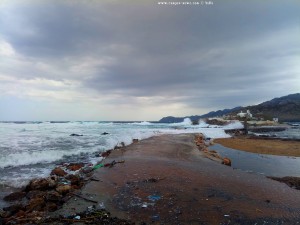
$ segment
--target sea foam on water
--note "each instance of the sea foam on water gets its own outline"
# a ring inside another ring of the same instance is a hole
[[[5,184],[15,186],[19,186],[23,185],[32,178],[38,176],[47,176],[51,170],[58,164],[78,161],[88,163],[93,163],[97,161],[96,154],[113,148],[123,143],[127,145],[131,144],[133,139],[137,139],[141,140],[155,135],[166,134],[195,133],[202,133],[208,137],[214,138],[221,137],[230,137],[225,133],[223,128],[207,128],[211,126],[202,122],[198,125],[192,125],[192,121],[186,117],[183,122],[170,124],[152,123],[146,121],[132,123],[94,122],[55,122],[13,123],[0,123],[0,184]],[[239,125],[232,124],[231,126],[239,127]],[[83,136],[72,135],[70,134],[78,134]],[[106,135],[101,134],[106,133]]]

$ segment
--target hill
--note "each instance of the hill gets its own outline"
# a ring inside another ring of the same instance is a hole
[[[176,117],[170,116],[162,118],[159,122],[162,123],[175,123],[182,122],[185,118],[189,118],[193,121],[197,121],[203,118],[218,117],[226,115],[233,114],[234,115],[240,111],[246,111],[248,108],[254,116],[260,116],[266,119],[279,118],[279,121],[300,121],[300,93],[296,93],[281,97],[272,99],[272,100],[264,102],[260,104],[251,106],[243,107],[239,106],[231,109],[227,109],[215,111],[210,112],[206,114],[182,117]]]
[[[230,113],[234,111],[234,112],[239,110],[242,108],[241,106],[230,109],[225,109],[216,111],[212,111],[206,114],[201,115],[197,115],[182,117],[176,117],[170,116],[164,117],[160,120],[158,121],[161,123],[176,123],[181,122],[185,119],[183,118],[189,118],[193,121],[197,121],[200,119],[215,117],[219,117]]]
[[[245,110],[249,109],[253,115],[262,115],[267,118],[273,118],[275,117],[279,119],[279,121],[300,121],[300,93],[295,93],[297,94],[293,94],[277,98],[275,98],[269,101],[267,101],[257,105],[244,107],[240,109],[241,110],[245,111]],[[238,110],[237,111],[233,111],[234,114],[236,112],[240,110]]]

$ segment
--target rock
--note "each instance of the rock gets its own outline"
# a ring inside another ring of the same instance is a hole
[[[229,166],[231,166],[231,160],[229,158],[225,157],[224,159],[223,157],[223,161],[222,164]]]
[[[81,179],[80,178],[78,175],[68,174],[70,175],[66,176],[66,179],[70,181],[71,183],[71,185],[78,185],[79,184]]]
[[[70,192],[71,190],[71,186],[69,185],[59,185],[56,189],[57,192],[63,195],[64,195]]]
[[[285,177],[281,177],[283,178],[277,177],[268,177],[268,178],[281,182],[285,183],[289,186],[298,190],[300,190],[300,177],[295,177],[287,176]]]
[[[102,157],[107,157],[111,154],[112,150],[108,150],[108,151],[102,153],[101,156]]]
[[[100,135],[108,135],[110,133],[104,132]]]
[[[57,210],[58,208],[58,207],[55,203],[51,202],[48,202],[45,207],[46,211],[51,212],[53,212]]]
[[[29,184],[27,185],[25,189],[27,192],[31,190],[47,190],[51,187],[51,183],[49,186],[49,180],[45,178],[39,178],[31,180]]]
[[[47,178],[47,180],[49,183],[49,188],[55,188],[57,186],[58,182],[57,176],[51,176]]]
[[[44,197],[46,194],[46,192],[38,190],[31,190],[33,191],[29,191],[26,196],[26,198],[30,200],[30,199]]]
[[[63,196],[56,191],[52,190],[52,191],[47,192],[45,196],[45,198],[47,201],[56,202],[60,202],[62,197]]]
[[[26,207],[26,211],[28,212],[37,211],[42,211],[45,205],[45,202],[43,198],[39,197],[40,198],[35,198],[31,199]]]
[[[81,172],[85,174],[91,173],[93,170],[93,168],[91,167],[85,167],[81,169]]]
[[[60,177],[67,175],[65,174],[67,174],[62,168],[58,167],[56,167],[56,168],[52,170],[51,175],[61,176]]]
[[[20,217],[24,217],[26,214],[23,210],[19,210],[14,216],[18,218]]]
[[[13,201],[20,200],[27,195],[26,194],[25,192],[14,192],[4,197],[3,200],[8,201]]]
[[[72,171],[76,171],[82,168],[84,165],[83,163],[70,163],[67,167],[67,169]]]
[[[137,139],[132,139],[132,143],[138,143],[140,141]]]
[[[69,136],[82,136],[84,135],[80,134],[73,133]]]
[[[4,211],[10,213],[10,214],[14,214],[20,210],[23,210],[24,208],[24,206],[23,205],[18,203],[19,204],[16,204],[6,207],[3,208]]]

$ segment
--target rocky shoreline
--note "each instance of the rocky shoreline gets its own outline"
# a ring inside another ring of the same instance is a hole
[[[31,180],[27,186],[16,192],[14,192],[4,197],[3,200],[10,204],[10,205],[0,210],[0,225],[5,224],[9,225],[12,224],[53,224],[55,221],[64,222],[64,224],[71,224],[75,221],[80,221],[79,219],[74,217],[58,218],[47,218],[46,215],[59,209],[70,199],[75,196],[78,198],[82,198],[87,201],[94,202],[91,200],[86,199],[78,194],[83,186],[89,182],[95,180],[92,176],[95,169],[100,168],[91,164],[75,163],[68,163],[56,167],[52,171],[49,177],[43,178],[38,178]],[[132,224],[132,223],[110,216],[110,213],[102,209],[93,208],[80,216],[86,220],[91,222],[91,219],[87,219],[86,217],[92,214],[103,215],[94,218],[95,222],[105,222],[105,224]],[[113,150],[109,150],[98,155],[102,159],[108,156]],[[113,167],[117,162],[113,162],[100,166],[103,167]],[[100,160],[98,164],[102,165]],[[114,149],[120,148],[119,146]]]

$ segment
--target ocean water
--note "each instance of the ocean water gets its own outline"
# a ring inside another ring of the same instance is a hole
[[[242,124],[238,122],[234,122],[224,127],[211,126],[201,121],[199,125],[191,125],[190,119],[185,119],[183,123],[165,124],[145,122],[87,122],[82,121],[72,122],[0,122],[0,185],[7,187],[21,187],[27,184],[31,178],[48,176],[53,168],[57,165],[70,162],[81,162],[94,164],[102,159],[96,154],[121,145],[122,141],[127,145],[131,144],[133,139],[144,139],[153,136],[163,134],[190,133],[202,133],[211,138],[224,137],[230,137],[223,131],[226,129],[241,128]],[[72,134],[78,134],[84,136],[69,136]],[[101,134],[105,132],[109,133],[106,136]]]

